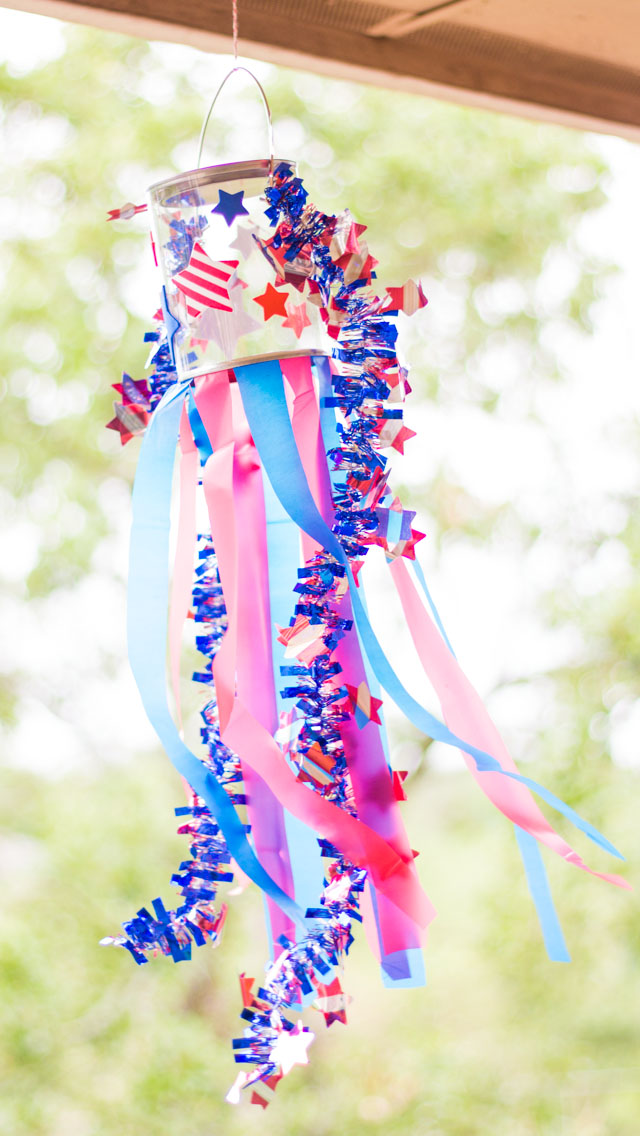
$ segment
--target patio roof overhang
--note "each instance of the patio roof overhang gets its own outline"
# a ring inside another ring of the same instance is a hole
[[[325,74],[428,95],[640,139],[640,0],[536,0],[532,5],[515,0],[387,0],[384,4],[355,0],[239,0],[241,55]],[[8,6],[146,38],[181,42],[214,52],[231,52],[231,0],[12,0]]]

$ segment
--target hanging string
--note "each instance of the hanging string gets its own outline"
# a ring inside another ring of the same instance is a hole
[[[233,47],[234,58],[236,65],[238,60],[238,9],[237,0],[232,0],[232,25]]]
[[[260,82],[250,69],[238,63],[238,0],[231,0],[232,6],[232,26],[234,65],[222,80],[213,98],[203,123],[199,139],[197,163],[197,168],[200,168],[206,130],[216,103],[225,85],[231,76],[239,72],[244,72],[253,80],[259,89],[265,111],[267,122],[269,149],[269,177],[273,174],[274,162],[274,154],[273,131],[271,113],[266,94]]]
[[[220,84],[213,98],[203,123],[200,135],[198,150],[197,167],[200,168],[206,130],[216,103],[227,81],[235,74],[242,72],[246,73],[258,87],[263,103],[267,123],[270,165],[270,173],[273,169],[274,157],[273,130],[271,112],[265,91],[258,79],[249,68],[237,64],[229,71]]]

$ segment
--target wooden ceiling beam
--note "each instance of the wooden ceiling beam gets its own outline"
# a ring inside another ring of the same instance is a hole
[[[462,9],[476,2],[476,0],[444,0],[442,2],[419,12],[401,11],[367,28],[367,34],[374,37],[400,38],[441,21],[451,14],[452,8],[457,13]]]
[[[269,9],[247,5],[242,9],[240,49],[242,55],[338,78],[364,82],[569,125],[583,129],[592,129],[640,140],[640,76],[601,62],[490,33],[481,33],[475,48],[455,40],[456,26],[439,23],[424,41],[414,36],[404,39],[374,37],[363,32],[292,17],[275,6]],[[206,51],[231,53],[229,0],[146,0],[12,0],[9,6],[81,23],[97,25],[116,32],[189,44]]]

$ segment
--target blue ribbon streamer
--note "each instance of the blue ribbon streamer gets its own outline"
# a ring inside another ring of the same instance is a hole
[[[514,831],[523,863],[528,889],[536,910],[548,956],[551,961],[569,962],[570,958],[549,885],[541,850],[536,839],[519,826],[514,823]],[[446,644],[452,655],[456,656],[428,587],[421,565],[417,560],[413,564],[415,573],[427,600],[435,621]]]
[[[504,769],[494,757],[460,738],[416,701],[404,688],[387,659],[374,633],[360,599],[347,557],[338,539],[322,518],[311,495],[296,444],[288,412],[281,368],[277,359],[234,367],[251,432],[269,479],[285,510],[298,525],[346,567],[355,621],[360,638],[373,670],[381,684],[409,720],[426,735],[463,750],[473,757],[480,772],[498,772],[524,785],[572,822],[581,831],[602,848],[621,859],[625,859],[608,840],[564,802],[531,778]]]
[[[427,600],[435,622],[450,652],[454,658],[457,658],[446,632],[438,611],[427,584],[422,567],[417,559],[413,563],[414,571]]]
[[[571,961],[549,886],[546,870],[538,843],[533,836],[514,823],[516,838],[525,870],[528,888],[537,912],[547,953],[551,961],[566,962]]]
[[[196,404],[192,388],[189,386],[187,398],[187,413],[194,441],[199,454],[201,465],[204,466],[206,462],[213,452],[210,440]]]
[[[550,890],[541,850],[536,839],[514,823],[514,829],[525,872],[528,888],[536,910],[548,956],[551,961],[570,962],[570,957]],[[417,559],[414,563],[414,571],[428,602],[435,621],[446,644],[452,655],[456,656],[426,582],[422,568]]]
[[[182,382],[169,389],[156,408],[143,440],[133,492],[133,517],[130,546],[130,567],[128,591],[128,643],[130,664],[148,717],[174,766],[206,804],[219,825],[231,854],[243,871],[301,927],[307,927],[303,911],[276,883],[261,865],[249,843],[244,828],[224,788],[180,738],[168,706],[166,686],[166,649],[168,616],[170,508],[177,437],[187,383]]]

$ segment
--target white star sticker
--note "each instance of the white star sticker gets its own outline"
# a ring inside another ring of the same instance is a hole
[[[231,313],[212,308],[206,310],[199,318],[193,329],[193,338],[213,341],[220,347],[224,359],[233,358],[238,340],[253,331],[261,328],[261,324],[250,316],[243,307],[243,288],[239,285],[230,287],[229,296],[234,309]]]
[[[230,243],[230,248],[238,250],[244,260],[249,258],[256,248],[256,243],[253,237],[253,233],[257,231],[254,226],[249,227],[237,226],[237,234],[234,241]]]
[[[303,1065],[308,1064],[309,1060],[307,1052],[308,1048],[316,1036],[299,1021],[292,1031],[282,1031],[271,1051],[271,1060],[281,1067],[283,1075],[289,1074],[294,1065]]]

